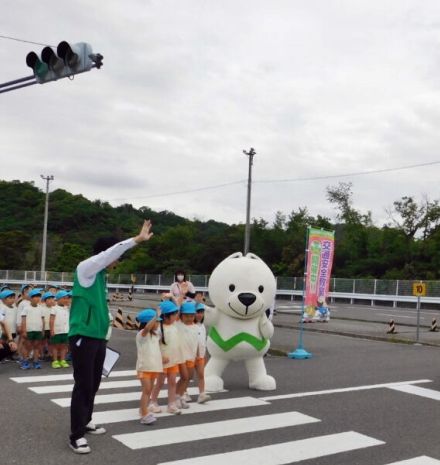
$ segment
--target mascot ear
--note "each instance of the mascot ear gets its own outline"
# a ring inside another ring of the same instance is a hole
[[[236,252],[232,254],[225,259],[228,259],[240,258],[244,255],[240,252]]]
[[[247,252],[246,257],[252,259],[259,260],[261,261],[260,257],[259,257],[256,255],[252,253],[248,253]]]

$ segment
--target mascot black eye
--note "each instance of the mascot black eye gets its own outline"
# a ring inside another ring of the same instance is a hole
[[[258,288],[258,290],[261,294],[264,290],[264,288],[261,284]]]
[[[229,287],[229,289],[232,293],[235,289],[235,285],[234,284],[230,284]]]

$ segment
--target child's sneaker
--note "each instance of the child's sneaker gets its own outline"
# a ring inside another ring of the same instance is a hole
[[[192,399],[190,395],[186,392],[185,392],[183,396],[183,399],[188,403],[192,402]]]
[[[151,412],[140,419],[140,423],[142,424],[149,425],[153,424],[157,419]]]
[[[52,360],[51,367],[55,369],[61,368],[60,362],[58,360],[54,360],[53,362]]]
[[[189,406],[183,397],[181,397],[180,400],[180,408],[184,409],[188,409],[189,407]]]
[[[59,361],[59,364],[61,368],[69,368],[70,366],[70,365],[66,360],[63,360]]]
[[[76,440],[71,440],[69,444],[69,446],[75,453],[82,454],[90,453],[92,451],[91,450],[86,439],[83,437]]]
[[[162,412],[162,408],[155,402],[151,402],[148,407],[149,412],[154,413],[160,413]]]
[[[172,414],[177,415],[181,414],[181,410],[180,409],[176,407],[177,406],[172,404],[168,406],[167,411],[167,412]]]
[[[36,369],[41,369],[41,365],[39,361],[34,361],[33,364],[33,368]]]
[[[27,370],[31,368],[31,367],[28,361],[26,360],[22,360],[20,364],[20,369]]]
[[[211,400],[211,396],[203,392],[199,394],[197,402],[200,404],[202,404],[210,400]]]
[[[89,422],[86,426],[86,433],[88,433],[96,435],[101,435],[106,433],[106,429],[100,426],[95,425],[93,422]]]

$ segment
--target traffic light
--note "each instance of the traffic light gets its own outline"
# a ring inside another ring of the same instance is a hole
[[[93,54],[91,44],[83,42],[77,43],[72,45],[65,41],[61,41],[58,45],[56,49],[48,46],[43,49],[40,56],[34,52],[30,52],[26,58],[26,64],[32,69],[37,82],[41,84],[72,76],[84,72],[89,71],[94,67],[99,69],[102,65],[103,56],[99,54]]]

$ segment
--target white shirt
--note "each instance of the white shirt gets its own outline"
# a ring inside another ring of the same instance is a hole
[[[50,315],[55,316],[54,325],[54,334],[67,334],[69,331],[69,311],[68,307],[56,305],[50,309]]]
[[[169,362],[164,364],[163,368],[171,367],[184,362],[183,354],[181,353],[179,337],[179,333],[176,324],[167,325],[163,323],[163,331],[165,343],[166,344],[160,343],[160,348],[162,356],[168,358]]]
[[[4,316],[4,320],[11,334],[16,333],[17,309],[15,305],[14,306],[10,307],[6,305],[2,302],[0,302],[0,311]]]
[[[181,346],[181,350],[185,361],[194,361],[196,357],[197,353],[198,341],[198,329],[196,324],[185,325],[182,321],[177,321],[176,323],[179,333],[180,342]]]
[[[206,332],[206,328],[204,324],[202,323],[196,323],[196,324],[198,331],[198,338],[197,357],[201,358],[205,356],[206,350],[206,341],[207,337]]]
[[[22,316],[26,317],[26,332],[39,332],[43,331],[43,311],[41,305],[34,307],[30,304],[25,306],[22,312]]]
[[[162,356],[159,341],[160,339],[158,335],[149,333],[143,337],[140,330],[136,336],[137,356],[136,369],[137,371],[158,372],[163,372]]]
[[[22,313],[25,307],[29,305],[30,305],[30,303],[29,301],[24,299],[18,304],[17,311],[17,317],[16,324],[17,326],[21,326],[22,321],[21,316],[22,318]]]
[[[77,274],[79,283],[82,287],[87,288],[93,285],[97,274],[115,261],[125,252],[136,245],[134,238],[131,238],[118,243],[106,250],[79,263],[77,269]]]
[[[44,320],[44,329],[46,330],[50,330],[50,321],[51,309],[54,307],[49,307],[45,304],[43,303],[41,304]]]

